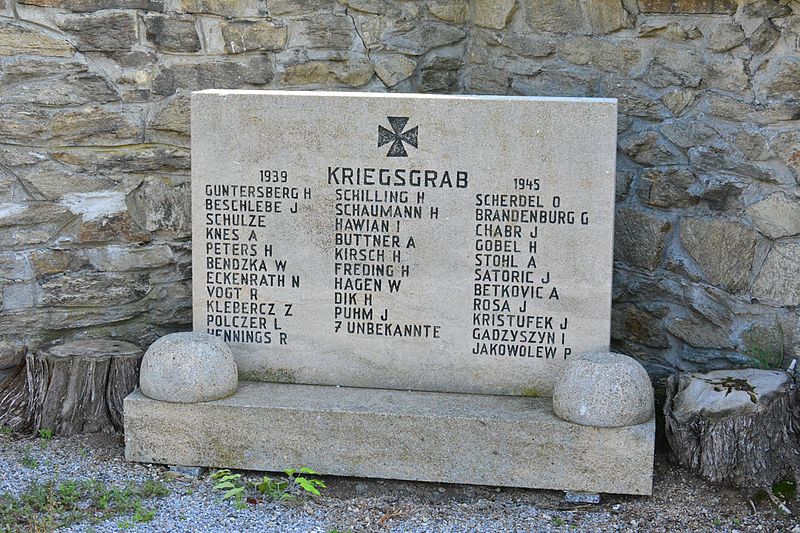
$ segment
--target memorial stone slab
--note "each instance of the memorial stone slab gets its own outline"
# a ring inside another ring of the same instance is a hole
[[[608,99],[218,90],[194,92],[192,106],[193,294],[195,330],[217,335],[232,346],[241,378],[248,380],[430,391],[549,396],[562,365],[581,352],[609,350],[617,101]]]
[[[202,403],[174,403],[148,398],[137,390],[125,399],[126,459],[139,462],[279,471],[291,465],[307,465],[324,474],[633,494],[651,494],[655,419],[614,428],[580,424],[556,417],[550,396],[564,366],[583,353],[609,349],[616,126],[616,101],[596,99],[234,91],[209,90],[192,94],[193,297],[195,330],[220,337],[232,348],[241,381],[231,397]]]

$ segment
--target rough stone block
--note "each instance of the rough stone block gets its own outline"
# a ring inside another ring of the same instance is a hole
[[[417,63],[413,60],[400,54],[391,54],[379,57],[373,57],[374,69],[376,74],[387,87],[391,87],[411,76],[415,71]]]
[[[681,221],[680,234],[681,243],[705,274],[710,282],[734,293],[745,289],[749,280],[755,247],[755,232],[743,225],[723,219],[686,218]]]
[[[638,4],[641,11],[647,13],[695,14],[734,14],[737,9],[737,2],[734,0],[639,0]]]
[[[291,48],[314,49],[320,48],[336,50],[350,50],[355,36],[353,21],[349,16],[320,11],[312,15],[301,18],[292,22],[292,30],[288,38],[287,46]]]
[[[0,95],[4,103],[39,104],[46,106],[76,106],[89,103],[98,104],[119,100],[119,95],[106,79],[97,74],[89,72],[69,74],[60,78],[51,78],[33,79],[18,85],[12,90],[4,89],[0,90]]]
[[[202,13],[218,15],[226,17],[251,17],[259,15],[258,0],[180,0],[179,7],[180,11],[191,13]]]
[[[655,269],[659,264],[664,247],[666,234],[670,228],[669,222],[650,215],[627,208],[620,208],[617,213],[615,223],[614,256],[616,260],[624,261],[632,265],[649,270]]]
[[[792,306],[800,305],[800,278],[797,274],[800,270],[800,244],[791,242],[776,244],[768,254],[764,264],[755,281],[753,288],[753,296],[774,301],[781,305]]]
[[[68,33],[75,39],[78,50],[85,52],[91,52],[95,51],[102,52],[130,50],[133,44],[137,43],[137,23],[135,15],[129,12],[113,12],[95,15],[69,15],[57,24],[61,29]]]
[[[2,20],[0,24],[0,56],[26,55],[55,56],[63,57],[72,55],[74,51],[73,47],[66,39],[49,35],[39,27],[33,27],[14,21]]]
[[[155,94],[166,95],[174,94],[178,90],[193,90],[211,88],[240,88],[249,84],[259,85],[268,83],[273,79],[272,60],[268,55],[253,55],[242,61],[229,61],[216,60],[187,63],[177,63],[163,68],[153,81],[152,89]]]
[[[330,61],[312,61],[287,67],[283,79],[283,84],[291,86],[320,85],[344,85],[355,87],[366,85],[373,76],[373,66],[368,61],[352,61],[348,62]]]
[[[516,0],[478,0],[474,3],[473,22],[477,25],[498,30],[506,27],[509,23],[516,12],[518,5]]]
[[[391,33],[385,37],[385,49],[416,56],[424,54],[435,48],[452,44],[458,42],[466,36],[466,30],[460,27],[433,21],[427,21],[413,27],[408,31],[400,33]]]
[[[651,494],[655,421],[622,428],[595,428],[563,421],[554,416],[549,399],[444,393],[432,393],[288,384],[240,382],[237,393],[226,399],[200,404],[177,404],[151,400],[136,391],[125,399],[126,460],[139,462],[278,471],[293,465],[306,465],[323,474],[471,484],[634,494]]]
[[[632,25],[631,18],[621,2],[614,0],[525,0],[524,4],[528,25],[536,30],[559,33],[582,34],[606,34]]]
[[[77,12],[89,12],[110,9],[135,9],[160,12],[164,10],[164,0],[18,0],[19,4],[47,7],[52,7]]]
[[[267,51],[275,51],[280,50],[285,46],[288,36],[288,27],[280,26],[270,21],[234,21],[223,24],[221,29],[226,52],[233,53],[239,53],[256,50]]]
[[[470,6],[468,0],[434,0],[428,3],[428,9],[433,16],[441,20],[455,24],[464,24],[469,18],[469,10]]]
[[[143,19],[145,26],[147,39],[164,51],[177,52],[197,52],[201,48],[198,34],[196,29],[194,17],[186,15],[156,15],[146,15]]]
[[[791,196],[781,192],[777,192],[748,207],[746,211],[757,229],[770,238],[775,239],[800,234],[800,196]]]

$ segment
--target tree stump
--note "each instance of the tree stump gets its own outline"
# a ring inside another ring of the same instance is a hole
[[[800,401],[794,378],[784,371],[746,369],[674,375],[667,380],[667,397],[664,407],[666,436],[670,446],[672,458],[690,471],[711,482],[728,484],[747,489],[757,489],[769,487],[784,479],[797,479],[800,474]]]
[[[142,348],[128,342],[103,339],[83,339],[60,345],[51,346],[36,353],[27,353],[23,361],[13,374],[0,384],[0,422],[18,433],[34,433],[41,429],[48,429],[59,435],[121,431],[123,427],[123,400],[137,385],[139,368],[143,354]]]

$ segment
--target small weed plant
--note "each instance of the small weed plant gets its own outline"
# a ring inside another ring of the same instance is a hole
[[[294,492],[307,493],[317,496],[321,494],[320,489],[326,488],[324,481],[313,476],[319,475],[313,470],[306,467],[295,469],[291,468],[284,470],[285,478],[274,478],[265,475],[259,482],[246,482],[242,479],[241,474],[234,474],[228,469],[222,469],[217,471],[210,476],[214,482],[213,489],[223,491],[222,500],[231,500],[237,509],[244,509],[247,503],[257,503],[264,499],[284,503],[296,498]],[[248,492],[253,490],[258,493],[259,497],[247,497]]]
[[[39,464],[38,460],[32,455],[32,451],[31,446],[26,446],[23,451],[23,455],[21,459],[21,463],[25,468],[34,469],[38,468]]]
[[[0,531],[51,531],[78,523],[98,524],[116,516],[129,516],[117,524],[120,529],[125,529],[125,524],[148,523],[155,517],[156,509],[145,504],[145,500],[163,496],[169,493],[169,489],[158,481],[150,480],[142,484],[131,484],[121,487],[109,486],[96,480],[68,480],[64,481],[50,480],[43,483],[34,482],[21,495],[0,494]]]
[[[751,347],[747,352],[753,366],[759,369],[783,369],[786,357],[785,350],[785,342],[783,329],[776,317],[778,340],[772,347],[758,346]]]
[[[237,509],[242,509],[246,506],[244,498],[244,494],[246,487],[241,480],[241,474],[233,474],[229,469],[223,469],[217,471],[209,477],[217,482],[213,485],[213,489],[223,491],[222,500],[229,500],[233,501],[234,505]]]

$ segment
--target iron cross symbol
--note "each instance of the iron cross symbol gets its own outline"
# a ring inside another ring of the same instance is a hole
[[[391,142],[392,143],[386,157],[407,157],[408,154],[403,143],[407,143],[417,149],[418,131],[418,127],[403,131],[410,117],[394,117],[387,117],[393,131],[391,131],[379,125],[378,130],[378,148]]]

